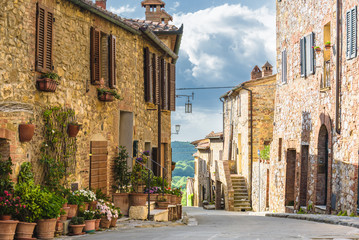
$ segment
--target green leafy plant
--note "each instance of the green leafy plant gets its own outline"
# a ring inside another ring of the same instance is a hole
[[[121,96],[117,93],[118,92],[112,89],[111,90],[103,88],[97,88],[98,94],[100,96],[104,95],[105,94],[110,94],[116,98],[116,99],[121,100],[122,100]]]
[[[313,203],[309,204],[307,208],[307,212],[311,212],[313,209],[313,204],[311,204]]]
[[[60,84],[59,80],[61,80],[61,78],[57,73],[51,72],[46,72],[48,73],[43,73],[41,76],[42,80],[44,78],[48,78],[53,80],[58,84]]]
[[[119,149],[118,155],[114,160],[114,176],[116,185],[112,186],[114,190],[118,190],[120,192],[128,192],[131,179],[131,174],[130,169],[127,165],[127,160],[129,156],[125,147],[121,146],[117,149]]]
[[[21,168],[18,177],[18,183],[20,183],[34,181],[34,176],[32,170],[32,166],[30,162],[25,162],[21,164]]]
[[[99,209],[96,209],[95,212],[94,218],[96,219],[100,219],[105,215],[102,213],[101,212]]]
[[[110,201],[109,197],[104,193],[103,193],[101,189],[96,189],[95,193],[96,195],[96,197],[98,200],[101,199],[105,201]]]
[[[172,190],[172,194],[178,196],[176,197],[181,197],[182,196],[182,192],[180,188],[173,188]]]
[[[261,151],[260,152],[260,158],[264,160],[269,160],[270,158],[270,145],[265,145],[263,150]]]
[[[0,196],[5,196],[4,191],[13,192],[14,186],[14,185],[10,177],[12,173],[12,159],[9,157],[7,160],[3,161],[1,155],[0,156],[0,189],[3,191],[0,191]]]
[[[145,185],[146,183],[148,188],[148,178],[152,179],[153,177],[153,173],[148,171],[145,167],[148,161],[149,156],[148,156],[147,152],[143,152],[140,156],[136,158],[136,161],[131,173],[131,182],[132,186],[131,191],[136,193],[140,192],[140,185]],[[151,180],[150,183],[151,185]]]
[[[297,213],[298,214],[305,214],[306,213],[301,207]]]
[[[82,217],[73,217],[70,222],[70,225],[83,225],[84,223],[84,218]]]
[[[77,194],[73,193],[67,196],[67,198],[68,204],[73,205],[82,205],[84,204],[84,200],[82,196],[81,196]]]
[[[322,49],[318,46],[315,46],[314,48],[315,50],[320,49]]]
[[[331,43],[332,42],[329,41],[325,42],[326,47],[327,45],[331,45]]]
[[[340,215],[343,216],[348,216],[347,211],[345,211]]]
[[[79,213],[79,217],[83,217],[85,221],[86,220],[91,220],[95,219],[96,212],[91,210],[86,210],[84,211],[80,211]]]
[[[354,212],[353,211],[350,215],[350,217],[355,217],[356,216]]]

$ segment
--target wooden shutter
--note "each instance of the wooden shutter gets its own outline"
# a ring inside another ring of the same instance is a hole
[[[304,77],[306,76],[306,56],[305,52],[306,54],[305,43],[305,38],[301,38],[300,41],[300,55],[301,61],[300,59],[301,71],[301,76]]]
[[[175,107],[176,91],[175,89],[176,85],[175,68],[175,64],[168,63],[168,80],[169,84],[168,99],[169,110],[171,111],[175,111]]]
[[[100,65],[101,61],[100,56],[101,56],[100,51],[100,31],[92,27],[91,30],[91,77],[91,83],[97,85],[100,83]]]
[[[310,62],[309,67],[309,74],[314,74],[315,72],[315,67],[314,50],[314,41],[315,37],[314,33],[311,33],[309,36],[309,57],[310,61],[308,62]]]
[[[152,61],[153,76],[153,80],[154,84],[153,83],[153,88],[154,104],[158,104],[157,105],[160,103],[160,97],[159,99],[160,93],[160,70],[159,72],[160,64],[159,57],[155,54],[153,54]]]
[[[161,59],[161,101],[162,109],[167,110],[168,110],[168,89],[167,72],[167,64],[165,59]]]
[[[113,89],[116,88],[116,37],[112,35],[110,35],[109,38],[109,87]]]
[[[285,49],[282,53],[282,83],[287,83],[287,54]]]
[[[48,72],[53,70],[53,24],[54,16],[52,11],[38,3],[37,8],[37,18],[36,41],[36,70],[40,72]]]
[[[154,103],[153,98],[154,94],[153,93],[153,78],[152,57],[148,47],[147,47],[145,48],[144,49],[144,88],[145,94],[144,92],[146,102]]]
[[[107,141],[91,141],[90,143],[91,151],[90,149],[91,154],[90,161],[90,188],[95,189],[100,189],[105,193],[107,193],[107,181],[108,175],[107,170],[108,162],[107,164],[108,158],[107,145],[108,145]]]

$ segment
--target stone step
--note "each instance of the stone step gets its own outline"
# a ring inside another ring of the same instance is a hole
[[[234,207],[234,211],[240,212],[243,211],[250,211],[251,209],[251,207]]]
[[[150,220],[160,222],[167,222],[168,220],[168,210],[162,209],[154,209],[156,210],[151,210],[150,215]]]
[[[232,186],[235,187],[235,186],[240,187],[246,187],[248,186],[244,183],[232,183]]]
[[[156,206],[156,205],[155,201],[151,201],[150,204],[150,211],[154,210]],[[146,207],[148,207],[148,202],[146,202]]]
[[[238,199],[235,198],[234,201],[234,203],[240,203],[245,202],[249,202],[249,199],[248,198]]]

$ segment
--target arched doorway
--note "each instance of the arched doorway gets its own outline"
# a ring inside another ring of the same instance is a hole
[[[316,205],[326,205],[327,199],[327,191],[328,185],[327,187],[328,177],[328,148],[329,140],[328,131],[325,125],[322,125],[319,132],[318,140],[318,144],[317,175],[316,197]]]

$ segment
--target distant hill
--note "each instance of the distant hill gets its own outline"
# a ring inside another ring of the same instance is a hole
[[[172,147],[172,161],[176,162],[176,167],[174,171],[172,173],[172,185],[173,187],[177,187],[184,188],[188,177],[194,177],[194,158],[192,155],[197,151],[194,147],[194,146],[189,143],[191,142],[182,142],[176,141],[171,143]]]

